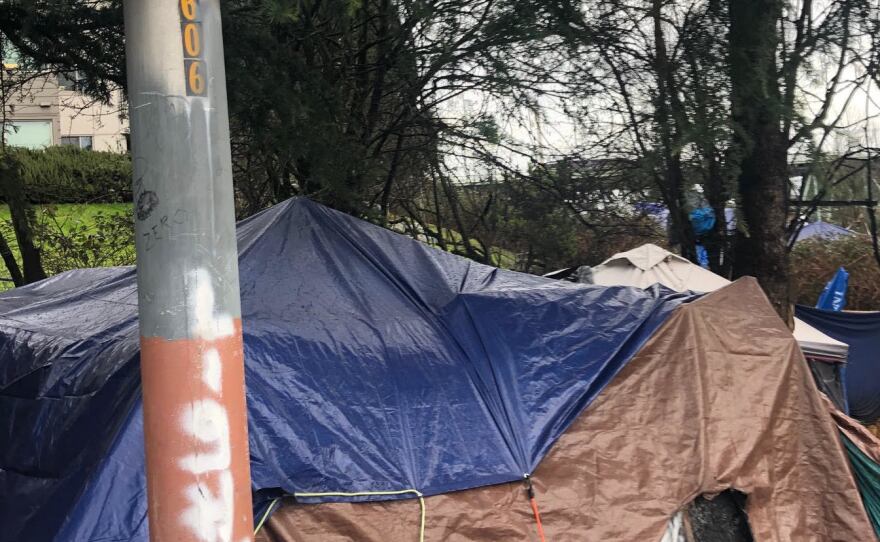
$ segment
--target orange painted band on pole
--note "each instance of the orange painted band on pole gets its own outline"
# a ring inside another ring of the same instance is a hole
[[[252,539],[252,506],[250,486],[233,485],[233,480],[250,480],[247,443],[241,325],[238,319],[230,335],[212,340],[141,338],[141,365],[143,394],[151,399],[144,402],[144,426],[148,472],[150,539],[158,541],[196,542],[205,540],[239,542]]]

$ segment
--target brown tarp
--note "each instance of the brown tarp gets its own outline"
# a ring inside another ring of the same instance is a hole
[[[749,522],[757,541],[871,541],[875,538],[849,469],[837,431],[792,335],[775,313],[754,279],[743,279],[678,310],[552,448],[533,476],[547,541],[660,541],[669,517],[699,494],[720,492],[730,486],[746,493]],[[268,521],[257,538],[266,541],[418,541],[419,507],[417,500],[378,503],[298,504],[288,500]],[[538,540],[534,520],[522,484],[505,484],[427,498],[426,541]]]

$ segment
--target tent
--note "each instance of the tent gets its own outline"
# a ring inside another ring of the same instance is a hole
[[[658,287],[650,290],[569,284],[479,265],[301,199],[293,199],[242,222],[238,227],[252,481],[262,538],[326,540],[490,540],[534,537],[536,520],[522,489],[525,479],[534,485],[548,535],[555,540],[659,540],[669,516],[696,495],[735,486],[748,494],[753,531],[760,540],[866,540],[871,530],[831,421],[801,364],[797,347],[753,280],[740,281],[700,299]],[[147,533],[134,269],[120,268],[69,272],[0,296],[0,541],[147,540]]]
[[[658,283],[676,291],[711,292],[730,284],[728,280],[677,255],[653,244],[646,244],[631,250],[616,254],[592,269],[592,283],[608,286],[623,285],[645,288]],[[827,393],[841,409],[847,412],[844,367],[848,353],[848,345],[825,334],[801,319],[795,318],[794,335],[808,360],[820,389]]]
[[[865,507],[873,524],[876,534],[880,539],[880,439],[859,422],[836,409],[830,404],[832,415],[839,428]]]
[[[592,269],[594,283],[601,285],[622,285],[647,288],[655,284],[661,284],[676,291],[711,292],[730,284],[728,280],[677,255],[653,244],[646,244],[632,250],[616,254]]]
[[[850,413],[855,418],[866,423],[874,423],[880,420],[880,312],[860,312],[832,311],[802,306],[796,306],[796,314],[801,320],[807,322],[828,335],[849,345],[849,360],[845,377]]]
[[[805,225],[799,230],[796,236],[796,242],[814,238],[831,240],[856,235],[856,233],[846,228],[819,220]]]
[[[754,280],[745,279],[678,308],[633,359],[562,436],[532,475],[547,540],[659,540],[671,515],[697,495],[735,487],[748,494],[747,511],[755,541],[819,541],[872,540],[873,534],[863,519],[864,509],[851,490],[850,471],[838,451],[840,443],[826,406],[814,387],[795,341],[773,311]],[[281,508],[265,523],[258,540],[270,542],[293,542],[323,540],[417,540],[420,508],[414,503],[392,502],[362,504],[334,503],[313,506],[291,497],[281,500]],[[502,484],[425,498],[427,521],[425,540],[537,540],[535,524],[522,484]]]
[[[594,283],[607,286],[622,285],[647,288],[655,284],[660,284],[676,291],[710,292],[728,285],[730,281],[675,254],[653,244],[646,244],[629,251],[616,254],[592,269]],[[796,317],[794,334],[806,356],[840,362],[846,361],[848,350],[847,344],[823,333]]]

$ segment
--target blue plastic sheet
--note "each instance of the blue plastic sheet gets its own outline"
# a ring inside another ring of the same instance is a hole
[[[799,318],[826,334],[849,345],[848,361],[845,374],[845,383],[847,400],[851,416],[863,422],[872,423],[880,418],[880,312],[862,313],[829,311],[801,306],[797,306],[796,314]]]
[[[716,220],[714,210],[709,207],[699,207],[690,212],[690,221],[694,231],[697,236],[701,236],[707,234],[714,228]]]
[[[840,267],[831,280],[827,283],[819,297],[816,308],[832,311],[840,311],[844,309],[846,305],[846,296],[849,274],[843,267]]]
[[[384,491],[414,488],[428,495],[520,479],[533,470],[558,437],[687,296],[659,290],[579,285],[496,269],[448,254],[300,198],[283,203],[240,224],[238,231],[252,477],[256,507],[272,492]],[[147,540],[146,501],[138,361],[137,300],[134,269],[78,270],[0,295],[0,534],[0,541],[43,540]]]
[[[696,252],[698,264],[705,269],[709,269],[709,257],[707,249],[701,244],[696,244]]]
[[[656,220],[659,225],[664,228],[668,227],[669,211],[662,203],[650,202],[641,202],[633,205],[633,210],[638,213],[651,217]],[[692,212],[691,217],[691,222],[697,234],[701,235],[707,232],[713,227],[716,219],[714,211],[708,207],[695,209],[696,217]],[[725,208],[724,212],[727,232],[730,234],[736,230],[736,210],[733,208]],[[710,218],[711,223],[707,222]]]

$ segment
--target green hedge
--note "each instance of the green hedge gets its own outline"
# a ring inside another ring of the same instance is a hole
[[[16,148],[7,151],[18,162],[27,197],[33,203],[118,203],[131,201],[131,160],[127,154],[91,151],[69,146],[57,146],[39,150]]]

